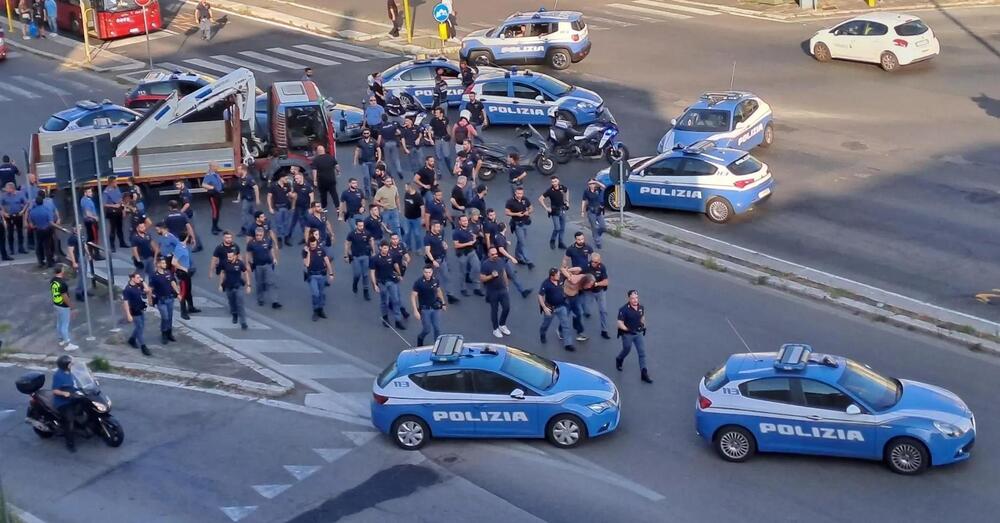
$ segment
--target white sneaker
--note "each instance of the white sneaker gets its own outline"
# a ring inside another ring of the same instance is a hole
[[[499,330],[502,334],[507,335],[511,335],[511,332],[506,325],[500,325]]]
[[[71,343],[67,343],[64,348],[65,351],[74,351],[80,348],[76,345]]]
[[[69,342],[65,340],[59,340],[58,343],[59,346],[61,347],[67,344]]]
[[[491,333],[497,338],[502,338],[503,336],[503,334],[500,329],[496,329]]]

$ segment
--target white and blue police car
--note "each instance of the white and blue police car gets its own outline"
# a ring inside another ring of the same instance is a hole
[[[921,473],[930,466],[946,465],[968,459],[975,440],[976,426],[974,415],[961,399],[945,389],[919,382],[888,377],[847,358],[814,353],[808,345],[787,343],[776,353],[744,353],[731,356],[723,366],[706,374],[699,384],[699,396],[696,406],[697,434],[711,443],[724,461],[743,462],[759,451],[845,457],[884,461],[893,472],[909,475]]]
[[[440,68],[443,72],[443,77],[447,84],[448,104],[455,105],[460,103],[465,90],[461,82],[461,70],[458,62],[444,57],[429,59],[418,59],[404,61],[385,70],[382,74],[383,85],[386,91],[405,92],[416,98],[423,104],[428,107],[432,106],[436,72]],[[480,74],[487,71],[499,70],[498,68],[478,66]]]
[[[661,139],[657,148],[658,152],[668,151],[677,146],[687,146],[702,140],[710,140],[716,142],[719,146],[749,151],[758,146],[768,147],[774,142],[773,114],[770,106],[759,97],[749,92],[735,91],[709,92],[702,95],[697,102],[687,108],[681,117],[671,121],[672,127]]]
[[[121,127],[129,125],[141,117],[141,114],[133,110],[106,100],[99,102],[85,100],[77,102],[73,107],[58,112],[49,117],[39,129],[38,133],[48,133],[98,128],[98,124],[110,127]]]
[[[631,172],[624,183],[624,196],[619,195],[617,172],[613,167],[598,172],[597,179],[608,187],[605,193],[605,205],[616,212],[623,205],[627,209],[633,206],[691,211],[705,214],[714,223],[725,223],[734,216],[751,210],[755,204],[771,195],[774,181],[767,165],[745,151],[718,147],[711,141],[701,141],[684,148],[677,148],[652,157],[630,159]]]
[[[461,58],[478,65],[497,64],[511,65],[528,64],[545,64],[557,70],[562,70],[582,60],[589,54],[591,47],[588,30],[580,12],[568,11],[547,11],[543,7],[536,12],[514,13],[496,27],[474,31],[463,38],[460,53]]]
[[[407,450],[418,450],[432,438],[546,438],[558,448],[571,448],[588,439],[615,431],[620,421],[620,403],[618,389],[606,375],[572,363],[552,361],[538,355],[513,347],[486,343],[465,343],[460,335],[442,335],[433,346],[405,350],[375,380],[371,406],[372,422],[377,429],[390,435],[398,446]]]
[[[486,117],[489,125],[548,125],[552,123],[553,117],[564,120],[571,126],[588,124],[597,120],[602,112],[604,102],[600,95],[592,91],[565,83],[551,76],[527,70],[506,70],[481,71],[470,90],[475,93],[484,106]],[[464,110],[469,97],[465,95],[461,107]]]

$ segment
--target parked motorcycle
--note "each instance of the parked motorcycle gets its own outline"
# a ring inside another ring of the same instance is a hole
[[[415,97],[404,91],[400,90],[391,90],[386,93],[386,113],[393,117],[414,117],[414,126],[419,128],[428,122],[429,112],[425,105]]]
[[[533,166],[539,173],[548,176],[554,174],[557,168],[557,164],[550,153],[548,144],[544,138],[531,124],[517,128],[515,133],[524,140],[525,147],[529,155],[534,151],[537,151],[529,161],[529,165]],[[499,173],[508,171],[507,156],[512,152],[518,152],[516,148],[493,143],[485,143],[478,138],[473,141],[473,148],[483,161],[479,173],[479,179],[483,181],[492,180]]]
[[[523,138],[526,147],[530,155],[532,150],[538,151],[531,160],[531,162],[539,173],[544,175],[549,176],[555,173],[557,169],[557,163],[554,158],[548,143],[532,124],[517,128],[516,134]]]
[[[124,442],[124,430],[118,421],[110,414],[111,400],[101,390],[97,381],[84,364],[72,364],[70,370],[77,388],[74,400],[80,403],[74,423],[75,434],[84,437],[99,436],[109,447],[118,447]],[[60,416],[53,403],[53,394],[51,390],[42,390],[45,383],[45,374],[38,372],[29,372],[16,381],[16,386],[19,392],[30,396],[26,417],[26,421],[40,438],[45,439],[64,434],[64,427]]]
[[[604,157],[609,164],[618,159],[627,160],[629,156],[627,148],[618,138],[619,128],[614,117],[606,107],[595,121],[586,126],[583,130],[573,127],[570,122],[557,118],[549,130],[549,141],[552,156],[559,164],[564,164],[575,158],[593,159]]]

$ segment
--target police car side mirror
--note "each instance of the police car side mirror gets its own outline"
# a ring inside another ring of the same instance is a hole
[[[677,119],[675,118],[670,120],[670,125],[673,127],[677,125]]]
[[[541,95],[539,95],[535,97],[535,100],[539,102],[543,102],[544,101],[544,97]]]
[[[846,414],[852,415],[856,415],[861,414],[861,410],[857,405],[853,404],[850,404],[846,409]]]
[[[525,394],[523,390],[519,388],[516,388],[518,389],[514,389],[510,394],[510,397],[514,399],[520,399],[518,400],[524,399]]]
[[[507,37],[506,33],[502,33],[499,35],[500,39],[506,39]]]

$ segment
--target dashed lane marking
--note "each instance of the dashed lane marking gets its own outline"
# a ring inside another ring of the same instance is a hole
[[[272,499],[291,487],[291,484],[271,484],[267,485],[254,485],[251,487],[263,497],[267,499]]]
[[[5,83],[0,83],[0,91],[4,91],[8,93],[13,95],[30,99],[37,99],[41,97],[30,91]]]
[[[284,467],[295,479],[300,481],[305,479],[316,472],[322,467],[318,466],[293,465],[285,465]]]
[[[59,96],[71,96],[71,93],[62,89],[56,87],[44,82],[32,78],[16,75],[11,77],[11,78],[15,79],[21,83],[26,84],[36,89],[50,93]]]

